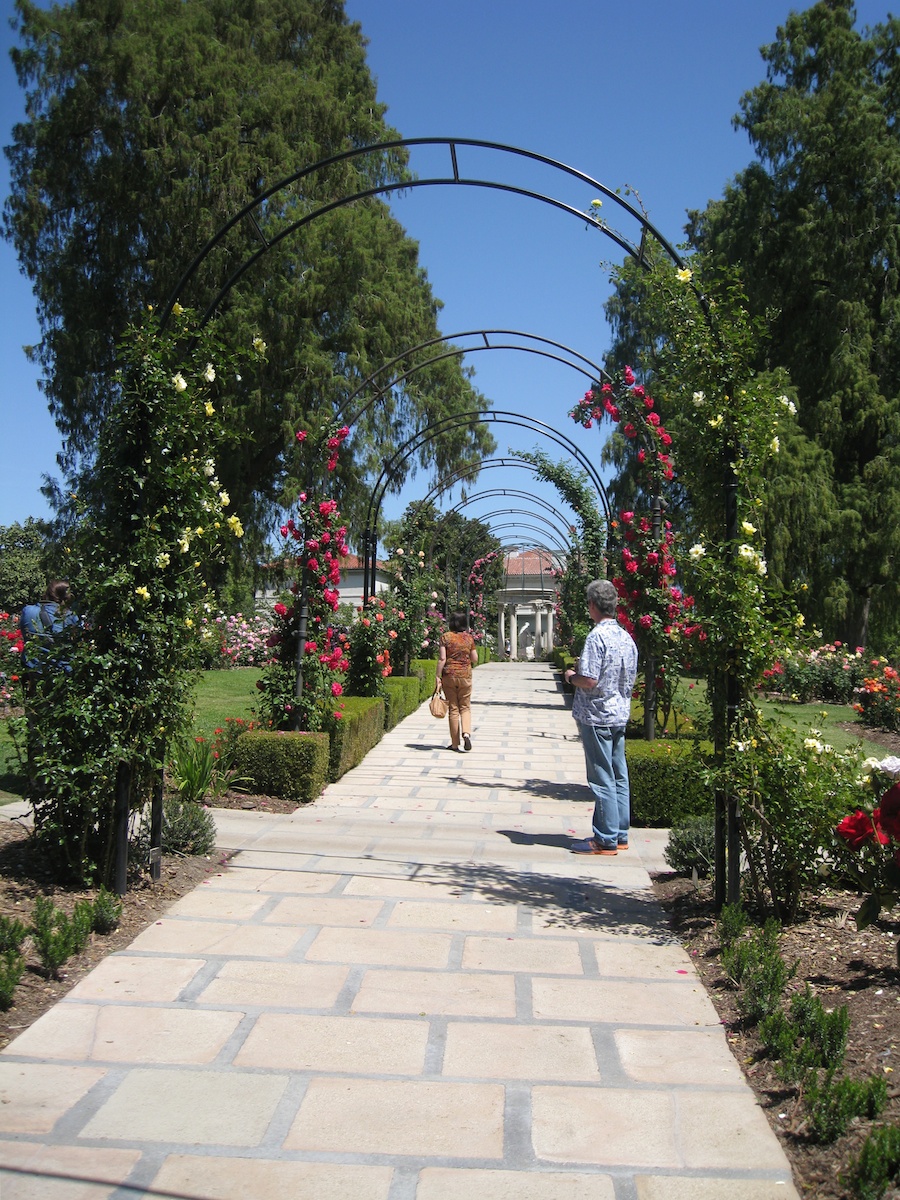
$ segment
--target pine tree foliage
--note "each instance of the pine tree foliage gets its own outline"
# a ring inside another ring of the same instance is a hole
[[[787,368],[796,389],[801,428],[819,446],[837,511],[811,583],[831,629],[853,642],[864,642],[870,614],[879,637],[897,636],[890,613],[896,610],[896,568],[900,546],[900,229],[896,216],[900,185],[900,21],[893,18],[863,32],[855,27],[855,6],[848,0],[822,0],[802,13],[792,13],[763,52],[768,79],[743,97],[735,124],[747,132],[758,158],[729,185],[723,197],[692,217],[690,232],[693,243],[725,262],[739,264],[752,308],[757,312],[774,309],[768,353],[772,361]]]
[[[7,149],[12,181],[3,227],[36,291],[42,339],[31,353],[44,372],[44,390],[64,440],[63,467],[72,478],[89,465],[110,401],[116,345],[127,323],[146,305],[162,305],[195,255],[232,216],[279,181],[333,154],[394,139],[367,66],[361,29],[346,19],[342,0],[80,0],[45,8],[29,0],[15,0],[19,45],[12,54],[28,111]],[[272,246],[238,281],[220,305],[220,336],[242,346],[260,334],[270,349],[258,374],[234,383],[227,414],[234,441],[219,474],[247,524],[260,523],[274,504],[290,502],[303,482],[293,436],[301,426],[314,432],[332,425],[356,387],[385,361],[436,334],[439,304],[418,261],[418,249],[380,199],[372,197],[335,210]],[[271,196],[209,253],[178,300],[202,312],[240,263],[291,223],[333,199],[409,177],[405,154],[399,150],[339,163]],[[344,512],[352,517],[363,475],[427,420],[485,406],[456,360],[445,360],[392,389],[355,427],[342,479]],[[470,423],[437,440],[403,470],[427,464],[443,472],[491,451],[486,427]]]

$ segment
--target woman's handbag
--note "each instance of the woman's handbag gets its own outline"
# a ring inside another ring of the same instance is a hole
[[[449,708],[448,702],[442,693],[439,679],[436,683],[435,690],[430,700],[429,705],[431,715],[438,719],[442,719],[446,718]]]

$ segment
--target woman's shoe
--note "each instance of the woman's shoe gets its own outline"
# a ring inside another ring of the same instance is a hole
[[[457,746],[449,745],[451,746],[446,747],[447,750],[455,752],[461,752],[460,748]]]
[[[471,749],[471,739],[468,734],[464,734],[463,738],[464,750],[469,752]]]

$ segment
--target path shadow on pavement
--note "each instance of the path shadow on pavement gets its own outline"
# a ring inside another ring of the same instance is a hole
[[[482,789],[488,787],[499,790],[504,789],[542,799],[554,799],[562,801],[580,801],[586,803],[593,803],[593,797],[586,784],[553,782],[543,779],[528,779],[515,783],[506,783],[492,779],[476,778],[471,779],[461,776],[454,776],[453,782],[460,785]]]
[[[481,863],[433,864],[425,866],[412,877],[445,884],[454,883],[473,892],[475,898],[495,903],[522,904],[540,912],[545,925],[565,931],[623,933],[653,940],[655,944],[677,944],[670,931],[666,915],[649,892],[625,891],[583,878],[568,878],[536,872],[510,869],[498,864]]]

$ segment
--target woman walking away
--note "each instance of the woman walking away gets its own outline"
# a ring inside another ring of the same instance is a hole
[[[454,612],[449,619],[449,631],[442,635],[436,674],[449,705],[449,721],[451,744],[447,749],[460,752],[460,733],[466,751],[471,750],[471,713],[472,667],[478,662],[474,639],[467,631],[467,615],[462,612]]]

